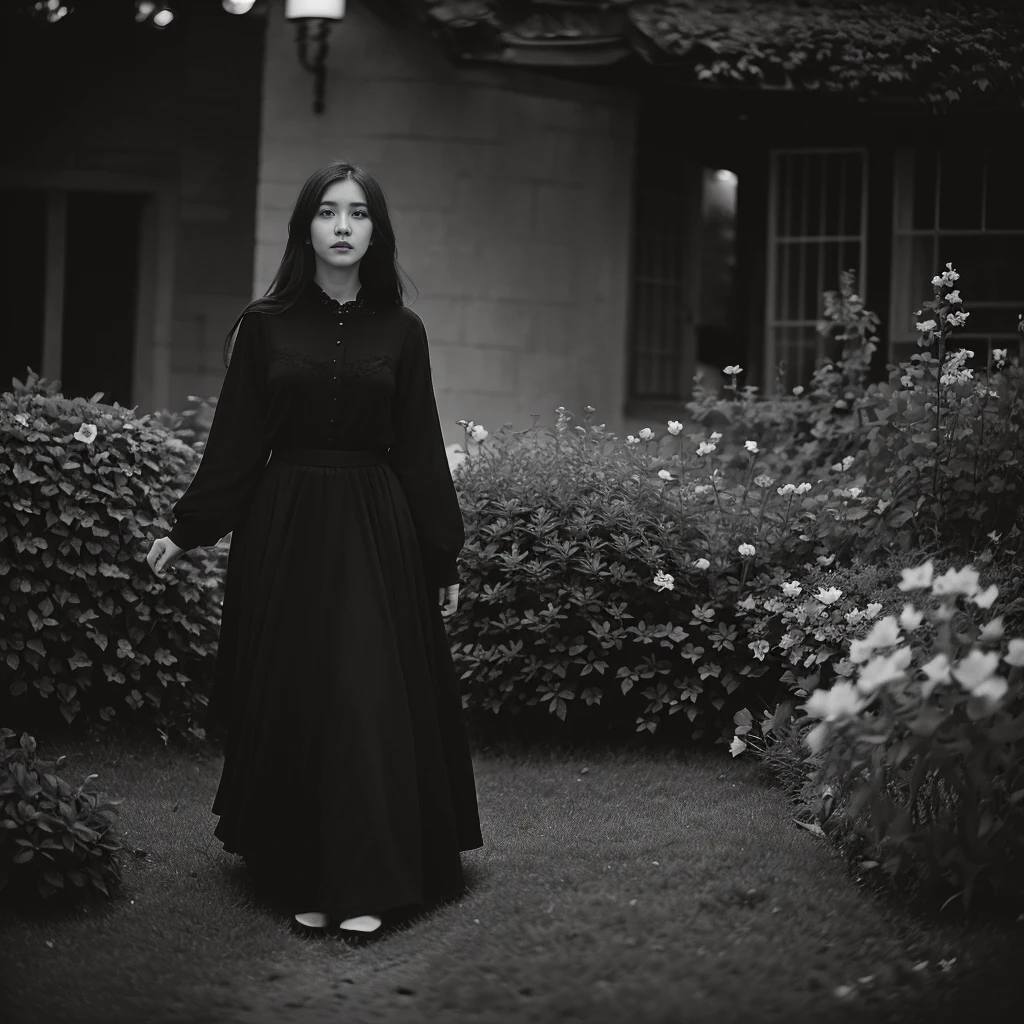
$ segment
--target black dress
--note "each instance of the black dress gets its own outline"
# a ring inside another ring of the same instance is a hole
[[[249,313],[241,321],[201,465],[175,509],[171,540],[184,549],[211,544],[232,532],[210,714],[225,727],[224,770],[213,807],[224,849],[244,856],[256,889],[291,912],[322,911],[337,919],[428,907],[460,895],[464,888],[460,852],[482,846],[472,761],[462,718],[462,703],[439,602],[439,588],[457,582],[456,559],[464,541],[464,524],[447,461],[432,385],[427,339],[420,317],[405,307],[369,308],[361,298],[341,305],[311,282],[295,306],[279,314]]]

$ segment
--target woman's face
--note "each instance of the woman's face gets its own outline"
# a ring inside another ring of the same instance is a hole
[[[351,179],[344,179],[331,184],[323,195],[310,227],[311,243],[318,263],[325,268],[351,267],[358,264],[367,251],[373,230],[365,195],[360,185]]]

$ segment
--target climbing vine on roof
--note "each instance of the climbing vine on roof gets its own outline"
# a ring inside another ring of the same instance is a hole
[[[573,49],[587,46],[591,38],[617,32],[644,61],[670,69],[682,80],[717,86],[840,92],[871,98],[913,99],[946,105],[969,99],[1024,104],[1024,0],[684,0],[417,0],[430,21],[464,54],[501,61],[503,46],[516,38],[540,38],[565,44],[565,64],[573,64]]]
[[[711,84],[740,83],[767,87],[852,92],[873,96],[914,95],[932,102],[954,103],[970,92],[989,92],[1024,100],[1024,5],[994,5],[939,2],[816,0],[656,0],[633,4],[627,11],[634,47],[650,62],[688,64],[697,80]]]

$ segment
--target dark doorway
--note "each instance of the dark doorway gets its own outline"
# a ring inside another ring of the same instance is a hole
[[[144,195],[85,191],[68,193],[61,371],[62,391],[65,396],[88,396],[102,391],[104,402],[131,406],[138,294],[141,218],[146,199]]]
[[[43,350],[46,224],[46,196],[41,190],[1,189],[0,194],[0,303],[5,322],[0,330],[4,339],[0,343],[0,392],[11,390],[12,377],[25,381],[27,366],[41,374]]]

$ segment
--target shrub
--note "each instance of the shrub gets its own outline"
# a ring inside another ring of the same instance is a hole
[[[1007,615],[988,616],[1000,593],[997,584],[984,585],[973,566],[937,574],[931,559],[919,567],[901,570],[900,592],[926,592],[920,609],[906,603],[900,613],[877,619],[867,635],[850,642],[848,677],[812,692],[801,708],[807,713],[796,725],[815,724],[800,735],[811,752],[809,777],[800,794],[807,810],[809,797],[816,794],[819,812],[827,795],[832,829],[844,838],[854,837],[867,860],[861,867],[880,867],[891,880],[922,891],[953,885],[967,910],[979,880],[998,898],[1024,898],[1020,872],[1024,856],[1024,639],[1005,640]],[[766,755],[775,728],[789,721],[787,707],[762,722],[763,745],[752,742],[752,749]],[[750,714],[738,714],[733,754],[744,751],[753,727]],[[785,752],[780,759],[794,775],[793,760]],[[790,730],[784,750],[791,753]],[[1011,603],[1018,617],[1020,600]]]
[[[991,364],[977,372],[966,364],[976,356],[972,350],[953,347],[953,333],[965,325],[970,313],[964,310],[958,288],[952,288],[960,275],[950,265],[932,280],[933,297],[917,313],[928,318],[917,323],[922,351],[892,371],[888,382],[872,386],[862,403],[869,424],[864,434],[869,454],[867,484],[888,507],[885,516],[890,527],[903,527],[914,542],[936,541],[949,550],[974,551],[987,534],[1024,526],[1021,496],[1024,486],[1021,440],[1024,423],[1024,374],[1019,359],[1009,359],[1007,350],[995,350]]]
[[[535,427],[512,436],[505,427],[489,446],[469,455],[469,438],[482,442],[488,435],[482,427],[465,423],[467,457],[455,472],[467,527],[467,542],[461,557],[464,576],[472,581],[448,630],[453,656],[463,679],[469,680],[464,702],[471,711],[517,716],[545,710],[580,733],[602,726],[651,733],[665,725],[669,737],[728,736],[741,682],[759,680],[769,666],[751,658],[737,637],[735,598],[750,562],[735,544],[730,551],[721,546],[719,521],[709,522],[704,499],[679,469],[680,457],[667,446],[652,458],[642,451],[654,434],[648,429],[622,443],[589,422],[594,408],[587,406],[583,425],[568,429],[569,415],[561,407],[554,431],[539,440]],[[638,657],[634,644],[657,649]]]
[[[0,669],[3,718],[44,727],[58,712],[69,722],[107,723],[125,705],[154,724],[166,743],[170,736],[202,738],[207,687],[220,620],[220,586],[226,561],[224,546],[198,550],[173,579],[158,580],[145,561],[153,538],[170,527],[163,516],[190,480],[200,456],[165,427],[118,405],[100,404],[99,397],[66,399],[30,372],[27,382],[0,396],[0,576],[7,582],[0,590]]]
[[[46,899],[61,891],[67,899],[86,896],[95,890],[109,897],[109,885],[118,882],[125,848],[113,831],[119,800],[110,800],[95,790],[92,780],[98,776],[90,775],[75,789],[59,774],[66,757],[51,761],[38,758],[36,740],[25,732],[18,747],[8,750],[7,741],[16,734],[5,727],[0,730],[0,895],[5,901],[27,903],[35,893]]]

